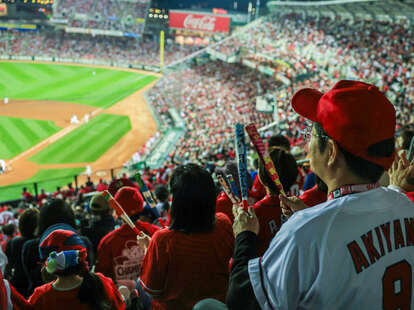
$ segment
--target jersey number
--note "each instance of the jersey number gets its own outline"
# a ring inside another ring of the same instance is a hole
[[[399,262],[386,268],[382,279],[383,281],[383,310],[394,310],[398,309],[403,310],[411,310],[412,286],[412,273],[411,266],[405,259]]]

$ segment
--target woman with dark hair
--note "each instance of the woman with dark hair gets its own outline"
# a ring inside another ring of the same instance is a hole
[[[53,309],[70,310],[74,309],[85,310],[98,310],[125,309],[125,305],[119,293],[112,280],[103,276],[102,274],[96,274],[89,271],[88,264],[86,260],[87,255],[85,245],[80,237],[74,231],[57,229],[42,238],[40,242],[39,251],[41,254],[41,258],[45,260],[45,266],[42,272],[56,277],[56,280],[48,283],[36,288],[29,301],[34,310],[42,310]]]
[[[22,263],[26,277],[29,281],[29,286],[27,292],[26,297],[30,295],[36,287],[42,285],[43,283],[41,276],[41,266],[43,262],[40,260],[38,247],[40,239],[45,232],[49,233],[54,230],[63,228],[67,230],[75,231],[75,217],[72,209],[62,199],[56,199],[51,201],[47,204],[41,207],[38,220],[38,238],[29,240],[24,243],[22,251]],[[94,260],[94,256],[92,244],[88,238],[81,236],[82,239],[86,245],[88,256],[88,261],[91,265]]]
[[[274,183],[268,174],[262,161],[259,161],[259,169],[258,176],[265,189],[266,193],[265,197],[256,203],[253,207],[260,224],[260,230],[258,236],[258,243],[257,256],[262,256],[268,247],[271,241],[280,228],[281,226],[281,218],[282,212],[279,199],[279,191]],[[273,148],[269,153],[271,160],[276,168],[282,185],[287,193],[291,187],[295,182],[298,174],[298,170],[295,158],[287,150],[280,148]]]
[[[18,221],[18,227],[20,232],[20,236],[15,237],[7,242],[5,254],[6,254],[8,258],[8,262],[9,262],[7,266],[9,277],[10,282],[21,295],[25,296],[27,292],[28,284],[29,286],[28,280],[25,275],[22,262],[22,258],[21,254],[24,243],[29,240],[34,239],[36,231],[39,214],[38,210],[34,208],[30,208],[25,210],[19,217]]]
[[[203,298],[211,297],[224,301],[228,285],[228,264],[233,251],[234,239],[231,223],[223,213],[215,213],[215,187],[212,177],[206,170],[195,164],[189,164],[175,168],[170,181],[170,191],[172,195],[172,203],[170,211],[171,219],[171,226],[154,233],[142,265],[140,284],[145,291],[153,297],[152,309],[175,309],[180,310],[191,309],[197,301]]]

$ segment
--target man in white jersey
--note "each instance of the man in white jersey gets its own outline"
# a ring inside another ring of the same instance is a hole
[[[413,286],[414,258],[414,204],[400,192],[379,186],[378,181],[384,171],[390,169],[394,156],[395,111],[393,106],[375,86],[355,81],[340,81],[326,95],[311,89],[303,89],[297,92],[292,100],[292,106],[297,113],[313,122],[313,127],[310,132],[309,152],[312,169],[328,186],[329,198],[327,202],[308,208],[296,198],[281,198],[287,214],[295,212],[275,236],[263,257],[254,258],[255,249],[259,227],[254,211],[250,208],[248,213],[238,208],[233,226],[236,241],[227,299],[228,309],[414,309]]]

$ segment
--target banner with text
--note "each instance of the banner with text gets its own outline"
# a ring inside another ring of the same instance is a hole
[[[208,14],[196,14],[170,11],[169,16],[169,27],[177,29],[183,29],[191,31],[212,32],[221,33],[228,33],[230,26],[230,17],[219,16]]]

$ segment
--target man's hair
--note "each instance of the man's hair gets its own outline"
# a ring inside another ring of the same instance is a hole
[[[403,130],[401,135],[402,139],[402,149],[407,150],[409,150],[410,145],[411,141],[414,136],[414,130],[406,129],[404,131]]]
[[[346,150],[336,141],[339,150],[344,156],[346,164],[349,169],[353,174],[370,182],[377,182],[381,177],[385,170],[382,166],[378,165],[367,160],[356,156],[352,154]],[[367,150],[368,155],[374,157],[392,157],[395,147],[395,139],[391,138],[377,143],[370,146]],[[314,127],[318,136],[318,148],[321,153],[325,151],[327,144],[327,140],[331,138],[328,135],[319,123],[314,123]]]
[[[171,230],[182,231],[188,234],[198,232],[209,232],[213,230],[215,222],[215,216],[216,196],[215,185],[211,176],[206,170],[195,164],[188,164],[177,167],[172,174],[170,182],[170,191],[172,195],[172,203],[170,212],[171,216]]]
[[[62,199],[56,199],[41,207],[39,216],[38,225],[38,229],[39,235],[42,235],[47,228],[52,225],[60,223],[64,223],[76,228],[75,221],[75,216],[73,211]]]
[[[295,158],[288,152],[284,150],[280,149],[275,149],[270,151],[269,155],[277,170],[280,180],[285,191],[289,191],[290,187],[294,184],[297,178],[298,173],[298,169]],[[279,194],[279,191],[274,183],[266,171],[265,166],[262,160],[259,160],[259,177],[264,186],[266,186],[270,190],[272,194],[277,195]]]
[[[281,147],[289,151],[291,146],[289,140],[283,135],[274,135],[270,137],[268,141],[268,146],[269,148],[274,147]]]
[[[27,209],[20,215],[19,220],[19,225],[18,223],[20,234],[21,232],[22,237],[29,238],[34,238],[38,220],[39,216],[39,212],[37,209],[32,208],[28,209]]]

